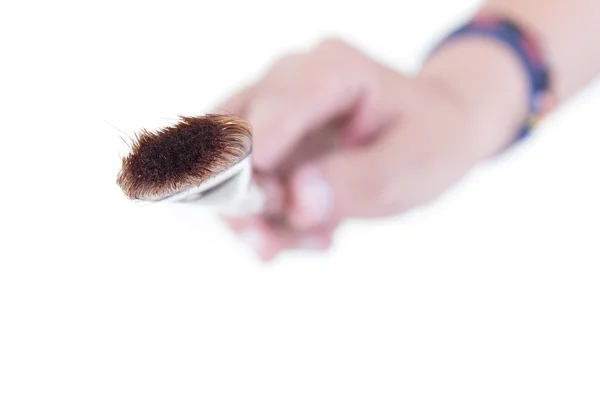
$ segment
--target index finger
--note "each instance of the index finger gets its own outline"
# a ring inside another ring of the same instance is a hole
[[[251,95],[245,99],[242,116],[252,124],[254,140],[253,161],[256,168],[264,172],[274,172],[278,167],[291,153],[294,148],[306,135],[326,126],[333,120],[348,114],[355,108],[368,84],[369,76],[364,57],[349,47],[337,42],[326,42],[307,54],[292,56],[277,63],[256,86]]]

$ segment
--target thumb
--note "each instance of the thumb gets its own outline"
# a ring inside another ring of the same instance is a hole
[[[390,198],[390,188],[395,184],[392,172],[394,168],[389,166],[395,161],[377,148],[363,148],[357,149],[348,149],[332,153],[316,161],[298,168],[291,176],[289,183],[289,208],[288,213],[289,223],[297,229],[304,230],[331,223],[337,224],[342,219],[348,217],[373,217],[385,214],[396,206]]]

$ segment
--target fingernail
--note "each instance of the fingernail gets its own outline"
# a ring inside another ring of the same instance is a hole
[[[315,226],[327,220],[331,215],[333,203],[333,197],[331,189],[329,185],[319,170],[314,167],[308,167],[298,173],[296,183],[297,183],[295,197],[295,211],[292,222],[299,227],[308,227]]]
[[[251,227],[246,227],[239,231],[239,235],[244,242],[255,250],[255,251],[260,252],[263,242],[262,236],[259,231],[255,228]]]

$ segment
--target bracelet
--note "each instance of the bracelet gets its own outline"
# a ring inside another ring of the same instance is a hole
[[[529,113],[513,143],[520,141],[529,136],[531,132],[544,117],[557,105],[551,89],[551,83],[550,70],[544,56],[540,45],[534,36],[529,34],[516,23],[508,19],[485,15],[478,15],[470,21],[447,35],[436,47],[434,51],[456,38],[472,35],[489,37],[500,41],[509,47],[514,51],[526,70],[529,83]]]

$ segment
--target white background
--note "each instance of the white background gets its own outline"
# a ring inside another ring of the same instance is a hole
[[[289,51],[308,48],[325,35],[339,35],[384,62],[412,72],[432,42],[474,8],[476,2],[431,0],[391,2],[387,0],[211,1],[187,2],[3,2],[0,6],[0,176],[2,183],[0,202],[0,399],[462,399],[598,399],[600,395],[600,112],[600,88],[598,84],[578,96],[539,130],[536,138],[513,153],[481,167],[436,204],[390,221],[348,223],[336,236],[334,249],[325,255],[288,254],[266,267],[210,213],[161,207],[135,208],[125,200],[114,181],[119,163],[119,135],[180,114],[202,114]]]

